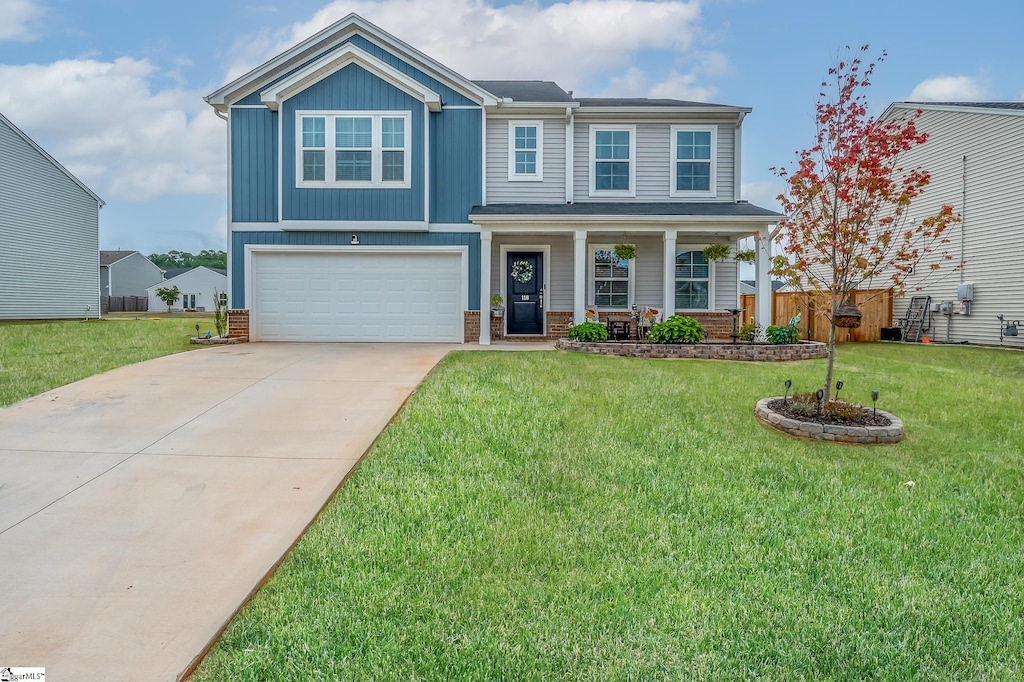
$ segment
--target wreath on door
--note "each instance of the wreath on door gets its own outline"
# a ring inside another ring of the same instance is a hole
[[[513,263],[512,268],[511,275],[514,280],[520,283],[528,283],[533,277],[533,266],[531,262],[524,260],[518,260]]]

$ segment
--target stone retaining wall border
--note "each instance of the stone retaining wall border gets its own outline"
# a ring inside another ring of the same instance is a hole
[[[817,359],[827,357],[827,345],[819,342],[806,341],[795,344],[737,344],[727,343],[673,344],[660,344],[617,342],[588,343],[562,338],[557,341],[555,347],[560,350],[567,350],[613,356],[645,358],[673,358],[710,359],[765,362],[770,361],[792,361]]]
[[[759,400],[754,409],[756,417],[767,426],[797,438],[852,444],[892,444],[902,440],[905,434],[903,421],[891,414],[882,410],[876,410],[879,414],[890,420],[890,426],[845,426],[804,422],[787,417],[770,409],[768,403],[783,397],[778,396]]]

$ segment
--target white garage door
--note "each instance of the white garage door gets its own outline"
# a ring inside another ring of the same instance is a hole
[[[461,254],[432,252],[410,253],[306,253],[254,252],[252,256],[251,333],[255,341],[384,341],[415,342],[426,341],[463,342],[462,275]]]

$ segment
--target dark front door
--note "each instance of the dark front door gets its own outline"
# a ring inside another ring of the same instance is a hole
[[[506,285],[507,299],[507,333],[511,335],[522,334],[544,334],[543,314],[543,254],[536,252],[508,252],[506,265],[507,279]]]

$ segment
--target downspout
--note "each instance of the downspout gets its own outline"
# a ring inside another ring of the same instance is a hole
[[[566,111],[565,142],[566,147],[565,156],[565,198],[566,204],[572,204],[574,201],[574,113],[572,108],[567,106]]]
[[[214,111],[215,115],[225,121],[229,121],[228,120],[227,116],[223,114],[218,110],[215,107]]]

